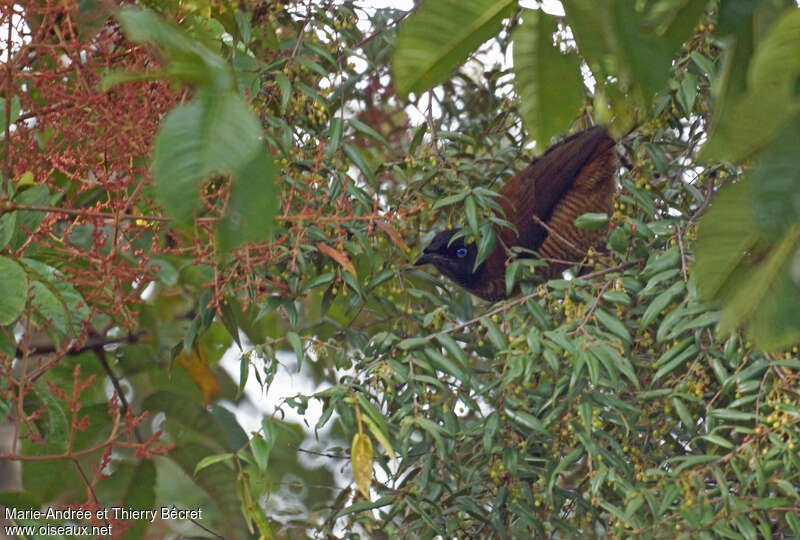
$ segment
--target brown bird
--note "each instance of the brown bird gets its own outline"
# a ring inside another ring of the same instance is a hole
[[[499,242],[487,259],[473,271],[478,249],[475,243],[465,244],[463,238],[451,239],[461,229],[445,230],[436,234],[414,265],[433,264],[440,272],[471,293],[486,300],[495,301],[506,297],[505,272],[506,261],[511,256],[510,248],[518,246],[539,253],[541,257],[562,261],[550,264],[541,274],[546,279],[554,277],[571,265],[568,261],[580,261],[591,247],[600,247],[606,231],[580,229],[573,223],[578,216],[590,212],[611,214],[616,187],[616,175],[619,165],[614,141],[603,126],[596,126],[571,136],[549,148],[544,154],[515,176],[499,191],[504,217],[516,230],[509,227],[496,231]]]

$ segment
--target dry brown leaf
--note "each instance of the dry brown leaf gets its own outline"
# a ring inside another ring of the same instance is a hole
[[[352,263],[346,254],[331,247],[323,243],[318,243],[317,248],[333,259],[345,270],[351,274],[354,278],[358,279],[356,271]]]

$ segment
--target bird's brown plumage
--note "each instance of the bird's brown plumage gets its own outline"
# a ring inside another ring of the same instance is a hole
[[[499,243],[496,249],[476,271],[472,272],[475,256],[474,245],[465,246],[458,240],[449,243],[454,231],[439,232],[416,264],[432,263],[443,273],[474,294],[488,300],[497,300],[506,296],[505,277],[505,263],[509,255],[508,248],[517,246],[538,252],[544,258],[566,262],[552,262],[541,274],[547,278],[555,277],[571,264],[567,261],[580,261],[589,249],[601,243],[606,231],[579,229],[574,224],[575,218],[587,212],[612,213],[618,165],[615,143],[603,126],[597,126],[573,135],[554,145],[515,176],[500,191],[500,203],[506,218],[514,227],[498,230]]]

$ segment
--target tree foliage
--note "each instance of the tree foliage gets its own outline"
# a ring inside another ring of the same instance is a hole
[[[186,521],[105,519],[118,537],[216,534],[229,538],[357,537],[418,538],[642,537],[787,538],[800,534],[798,305],[797,128],[798,12],[792,2],[565,0],[563,16],[499,1],[422,2],[409,13],[348,2],[189,2],[150,0],[120,9],[111,3],[29,1],[5,6],[0,284],[0,426],[12,435],[0,450],[6,481],[0,485],[0,504],[19,509],[64,505],[150,509],[165,506],[206,509],[200,528]],[[521,295],[491,306],[410,263],[437,227],[465,225],[468,238],[487,254],[503,221],[495,214],[497,189],[559,136],[597,122],[608,123],[618,139],[623,164],[614,215],[584,214],[578,226],[609,229],[606,250],[589,253],[561,278],[544,282],[537,275],[541,259],[510,259],[505,275],[509,291],[520,283]],[[317,390],[288,396],[248,434],[233,407],[246,405],[245,384],[254,378],[268,394],[278,372],[312,379]],[[219,365],[225,351],[241,358],[234,377]],[[290,409],[307,421],[305,426],[284,419]]]

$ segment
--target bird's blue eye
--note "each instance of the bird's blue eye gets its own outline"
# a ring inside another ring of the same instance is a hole
[[[466,248],[465,247],[461,247],[456,250],[456,254],[458,258],[465,258],[468,252]]]

